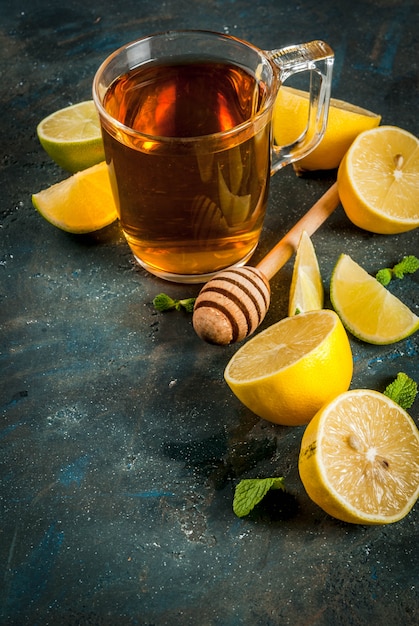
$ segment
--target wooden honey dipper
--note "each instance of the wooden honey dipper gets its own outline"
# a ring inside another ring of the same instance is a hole
[[[226,345],[240,341],[253,333],[263,320],[270,305],[270,288],[269,281],[290,258],[297,248],[301,235],[304,230],[311,236],[336,208],[340,202],[336,182],[323,195],[255,267],[243,266],[222,271],[214,276],[201,290],[196,300],[193,315],[193,326],[198,336],[209,343],[221,345]]]

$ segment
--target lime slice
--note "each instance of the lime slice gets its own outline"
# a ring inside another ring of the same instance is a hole
[[[42,120],[37,127],[37,134],[41,144],[49,156],[62,168],[72,173],[85,169],[104,160],[105,158],[99,118],[93,101],[85,101],[57,111]]]
[[[313,310],[319,310],[323,308],[324,294],[320,271],[317,258],[314,247],[310,238],[306,231],[303,231],[297,250],[295,260],[290,290],[289,305],[289,316]]]
[[[101,229],[115,221],[118,217],[110,182],[106,163],[102,162],[72,176],[32,196],[33,205],[46,220],[55,226],[65,231],[78,234],[86,233]]]
[[[401,340],[409,336],[419,329],[419,318],[402,302],[347,255],[341,254],[332,273],[330,288],[330,296],[333,307],[340,317],[345,327],[356,337],[366,342],[374,344],[390,344]]]

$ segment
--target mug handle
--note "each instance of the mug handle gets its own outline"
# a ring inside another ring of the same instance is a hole
[[[307,43],[286,47],[265,52],[266,56],[279,68],[279,74],[281,86],[291,75],[306,71],[310,71],[309,108],[308,121],[305,129],[298,139],[292,143],[285,146],[272,145],[272,157],[271,176],[280,168],[304,157],[316,147],[320,142],[326,129],[329,107],[334,56],[333,50],[324,41],[317,40]]]

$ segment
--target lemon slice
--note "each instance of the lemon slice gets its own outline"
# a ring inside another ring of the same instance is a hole
[[[93,101],[86,101],[58,110],[45,118],[37,125],[37,134],[41,144],[49,156],[62,168],[72,173],[85,169],[104,160],[105,158],[99,119],[98,114]]]
[[[322,281],[316,253],[310,237],[306,231],[303,231],[297,250],[294,265],[290,290],[289,305],[289,316],[313,310],[319,310],[323,308],[324,298],[324,293]]]
[[[401,128],[390,126],[382,126],[358,135],[346,154],[338,170],[338,190],[341,202],[348,218],[357,226],[368,231],[381,234],[395,234],[419,228],[419,139]]]
[[[366,342],[374,344],[388,344],[396,342],[410,335],[419,329],[419,319],[410,309],[360,266],[348,255],[342,254],[339,258],[332,273],[330,288],[330,296],[333,307],[338,314],[346,328],[356,337]]]
[[[33,205],[46,220],[55,226],[65,231],[78,234],[86,233],[101,229],[110,224],[117,219],[117,212],[111,188],[106,162],[102,162],[72,176],[32,196]]]
[[[343,393],[318,412],[307,427],[303,435],[299,459],[299,470],[301,479],[310,498],[327,513],[345,522],[364,524],[386,524],[398,521],[407,515],[419,497],[419,432],[413,420],[400,406],[383,394],[375,391],[359,389]]]
[[[381,116],[368,110],[338,99],[331,98],[330,103],[327,127],[324,135],[319,145],[308,155],[294,164],[295,171],[333,169],[338,167],[344,155],[355,138],[362,132],[378,126],[381,120]],[[273,120],[273,130],[275,141],[279,146],[287,145],[295,141],[303,132],[307,124],[308,114],[309,96],[308,92],[288,87],[282,86],[279,92],[275,106]]]
[[[241,402],[257,415],[267,420],[284,425],[299,425],[308,423],[320,407],[349,387],[353,369],[352,353],[346,332],[336,313],[331,310],[321,310],[301,314],[283,319],[247,341],[233,356],[225,369],[224,376],[228,385]]]

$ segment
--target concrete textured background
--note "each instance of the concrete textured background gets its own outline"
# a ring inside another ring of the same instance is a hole
[[[297,461],[302,429],[279,427],[259,419],[233,397],[223,381],[223,369],[238,346],[223,348],[203,344],[193,332],[190,315],[178,313],[157,314],[151,300],[162,290],[176,297],[196,296],[197,287],[166,284],[135,266],[117,225],[90,236],[70,236],[50,226],[32,208],[30,195],[68,176],[45,155],[36,138],[36,125],[43,117],[62,107],[91,97],[92,78],[101,61],[117,47],[140,36],[167,29],[202,28],[231,33],[266,49],[318,38],[328,41],[336,53],[333,95],[381,113],[385,124],[396,124],[417,135],[418,71],[418,14],[415,0],[355,0],[344,4],[330,1],[172,0],[105,1],[1,0],[0,9],[1,204],[0,275],[1,318],[0,527],[0,623],[10,625],[81,625],[260,626],[411,625],[419,623],[418,506],[402,522],[382,528],[344,524],[326,515],[307,498],[298,476]],[[419,254],[418,231],[391,237],[370,234],[353,227],[340,207],[313,238],[326,288],[339,253],[349,254],[371,272],[397,262],[404,254]],[[261,242],[253,259],[256,263],[335,179],[335,171],[299,178],[287,167],[272,178],[268,214]],[[419,339],[418,334],[397,344],[379,348],[351,339],[355,366],[352,388],[370,387],[381,391],[402,370],[419,382]],[[231,512],[234,487],[242,477],[285,476],[289,494],[267,502],[249,517],[240,520]],[[271,281],[273,300],[263,328],[286,316],[292,261]],[[417,275],[391,285],[391,290],[417,313],[419,306]],[[418,399],[409,413],[419,423]]]

